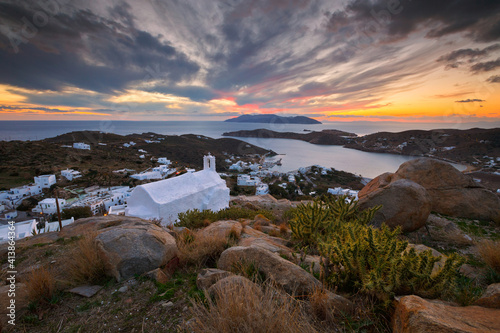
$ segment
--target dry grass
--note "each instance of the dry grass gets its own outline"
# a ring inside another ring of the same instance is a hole
[[[222,252],[228,247],[228,236],[218,235],[209,235],[205,234],[201,231],[183,234],[178,238],[177,245],[179,252],[179,258],[181,265],[206,266],[214,265]]]
[[[252,227],[253,229],[258,231],[262,231],[262,226],[259,222],[255,222]]]
[[[72,281],[79,283],[99,283],[106,279],[106,266],[104,261],[95,241],[96,233],[88,233],[77,242],[76,247],[72,254],[72,259],[68,263],[68,272]]]
[[[269,285],[263,286],[263,293],[255,293],[255,287],[249,284],[232,288],[227,288],[221,292],[217,292],[213,300],[207,295],[206,305],[195,303],[192,309],[193,318],[187,325],[187,330],[191,332],[213,332],[222,333],[245,332],[295,332],[300,333],[317,332],[307,316],[301,307],[300,303],[288,295],[281,292]]]
[[[37,268],[30,271],[26,280],[26,288],[29,302],[40,303],[44,303],[49,302],[52,298],[56,289],[56,280],[52,272],[42,266],[39,268]]]
[[[321,321],[325,321],[329,323],[335,323],[334,313],[334,309],[329,305],[328,301],[328,297],[325,291],[326,290],[318,289],[308,297],[309,298],[311,309],[316,318],[317,318]]]
[[[286,223],[281,223],[279,226],[280,233],[284,235],[286,235],[287,234],[289,229]]]
[[[496,271],[498,273],[500,273],[500,241],[484,240],[477,245],[478,251],[483,261]]]

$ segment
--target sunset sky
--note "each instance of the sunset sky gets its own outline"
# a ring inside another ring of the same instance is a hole
[[[276,113],[288,115],[307,115],[323,121],[381,120],[439,122],[500,121],[500,0],[345,0],[133,0],[126,1],[50,0],[20,1],[0,1],[0,120],[220,120],[246,113]]]

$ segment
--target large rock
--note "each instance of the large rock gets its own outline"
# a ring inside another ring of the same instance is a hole
[[[450,164],[442,161],[426,158],[418,158],[402,164],[394,175],[392,179],[407,179],[419,184],[425,188],[431,199],[432,211],[452,216],[474,219],[500,221],[500,200],[496,194],[486,189],[476,182],[469,176],[464,175]]]
[[[429,301],[413,295],[403,297],[397,302],[395,312],[392,321],[393,333],[413,333],[417,332],[450,333],[475,333],[500,332],[500,310],[484,308],[476,306],[461,307],[448,305],[438,301]]]
[[[242,224],[236,221],[229,220],[225,221],[219,221],[212,223],[208,226],[199,232],[204,236],[224,237],[228,236],[232,232],[234,232],[236,237],[240,236],[242,229]]]
[[[372,221],[373,226],[379,227],[384,223],[393,228],[401,226],[403,232],[408,232],[416,230],[424,226],[431,210],[431,204],[430,199],[425,189],[417,183],[405,179],[401,179],[385,185],[385,182],[375,181],[382,187],[376,188],[372,185],[368,184],[371,188],[371,192],[365,191],[364,195],[359,201],[359,205],[360,209],[365,209],[380,205],[383,206],[375,215]]]
[[[95,240],[101,252],[109,270],[109,274],[113,276],[119,281],[132,277],[136,274],[142,274],[150,271],[165,265],[178,256],[178,251],[175,240],[166,230],[145,221],[145,223],[117,226],[103,232],[97,236]]]
[[[372,180],[361,189],[358,194],[358,198],[360,199],[364,197],[370,193],[375,191],[388,185],[392,182],[392,179],[394,174],[392,173],[387,172],[378,176]]]
[[[495,283],[497,284],[493,284],[489,285],[487,289],[480,299],[479,299],[473,304],[478,305],[484,307],[500,309],[500,283]]]
[[[258,270],[265,274],[266,278],[269,278],[283,288],[289,293],[298,294],[310,294],[316,289],[321,287],[321,283],[310,274],[300,267],[282,258],[278,255],[260,247],[252,245],[248,247],[239,246],[230,248],[224,251],[221,255],[218,264],[218,268],[227,271],[233,270],[235,264],[254,264]]]
[[[225,293],[233,294],[235,290],[248,289],[252,292],[251,293],[256,295],[261,296],[262,292],[261,288],[256,284],[248,279],[242,276],[236,275],[232,275],[219,280],[214,284],[207,289],[209,295],[214,296],[219,295]]]
[[[238,243],[239,246],[244,246],[246,247],[254,245],[270,251],[274,253],[277,253],[288,256],[291,256],[292,250],[286,246],[287,241],[281,238],[277,237],[273,237],[266,234],[260,231],[254,229],[248,226],[246,226],[244,230]]]
[[[198,274],[196,282],[197,286],[200,290],[204,290],[209,288],[210,287],[218,281],[227,277],[234,275],[233,273],[227,271],[216,269],[210,268],[206,268],[208,269],[204,269]]]

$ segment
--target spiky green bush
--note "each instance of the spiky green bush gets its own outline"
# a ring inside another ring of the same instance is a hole
[[[408,242],[399,239],[400,229],[390,230],[385,224],[379,229],[355,222],[340,224],[335,233],[330,234],[327,240],[319,244],[320,253],[330,261],[330,273],[327,277],[328,283],[350,292],[360,291],[374,296],[387,304],[395,295],[414,294],[429,298],[433,298],[451,294],[454,290],[459,267],[463,263],[463,259],[456,255],[449,256],[441,269],[433,273],[434,264],[441,259],[433,256],[430,250],[418,253],[412,248],[408,248]]]
[[[352,221],[356,221],[360,224],[367,224],[373,217],[380,206],[374,207],[364,211],[360,211],[358,207],[358,202],[354,200],[347,200],[347,196],[341,196],[335,198],[327,197],[305,204],[300,204],[292,211],[293,217],[290,219],[289,224],[294,238],[301,241],[306,246],[316,244],[327,235],[334,232],[344,223]]]
[[[253,210],[237,207],[230,207],[216,212],[209,210],[205,210],[201,211],[197,209],[189,210],[186,212],[177,214],[179,221],[175,225],[177,226],[190,228],[194,229],[204,227],[208,223],[209,223],[221,220],[236,220],[241,218],[246,219],[253,219],[256,215],[261,214],[270,220],[275,222],[276,217],[273,213],[267,210]]]
[[[363,211],[358,210],[357,201],[348,201],[346,197],[330,198],[326,197],[311,203],[299,205],[293,212],[293,216],[289,222],[293,237],[300,241],[301,245],[314,249],[327,260],[323,262],[323,279],[333,287],[349,292],[361,292],[374,296],[387,306],[395,295],[415,294],[431,298],[450,294],[454,291],[458,268],[463,263],[463,259],[452,254],[441,269],[433,273],[434,264],[441,259],[433,256],[430,250],[418,254],[413,248],[408,249],[408,242],[399,239],[400,227],[393,230],[384,225],[379,229],[372,227],[369,223],[380,206]]]

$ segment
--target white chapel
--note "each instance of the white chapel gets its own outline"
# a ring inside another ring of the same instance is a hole
[[[127,200],[128,204],[124,215],[138,217],[146,219],[159,219],[163,225],[168,225],[174,223],[179,213],[192,209],[218,211],[223,209],[229,207],[229,189],[224,180],[220,178],[215,168],[215,157],[209,154],[204,157],[204,165],[203,170],[196,172],[188,173],[168,179],[137,186]]]

